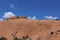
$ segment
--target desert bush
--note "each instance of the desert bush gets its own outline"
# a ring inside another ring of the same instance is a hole
[[[7,40],[7,38],[3,37],[1,37],[0,40]]]
[[[19,40],[16,36],[13,40]]]
[[[30,36],[29,38],[28,35],[25,36],[23,36],[23,37],[18,39],[17,37],[13,37],[15,38],[12,40],[31,40]]]
[[[24,37],[23,35],[22,40],[31,40],[31,38],[27,35],[25,36]]]
[[[37,38],[37,40],[40,40],[40,38]]]

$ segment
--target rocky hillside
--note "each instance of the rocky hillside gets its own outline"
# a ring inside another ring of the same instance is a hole
[[[17,17],[13,17],[8,19],[4,21],[1,21],[0,24],[0,38],[3,37],[7,38],[7,40],[15,40],[15,38],[19,40],[60,40],[60,20],[32,20],[27,18],[23,16],[22,17],[20,16],[15,16]]]

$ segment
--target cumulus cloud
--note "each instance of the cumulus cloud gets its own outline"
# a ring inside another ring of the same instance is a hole
[[[52,20],[55,20],[59,18],[57,17],[49,16],[45,16],[45,18]]]
[[[3,16],[3,18],[8,18],[16,16],[13,12],[5,12]]]
[[[27,17],[28,19],[32,19],[32,20],[36,19],[36,16],[32,16],[34,17]]]

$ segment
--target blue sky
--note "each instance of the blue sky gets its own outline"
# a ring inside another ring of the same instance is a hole
[[[39,19],[44,19],[44,16],[55,16],[59,18],[60,20],[60,0],[0,0],[0,19],[4,14],[6,12],[13,12],[15,15],[20,16],[32,16],[30,17],[35,16],[36,16],[38,20]]]

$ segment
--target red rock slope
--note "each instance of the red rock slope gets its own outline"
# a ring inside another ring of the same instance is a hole
[[[28,19],[25,17],[13,17],[11,18],[10,18],[4,21],[0,22],[0,37],[5,37],[9,40],[13,40],[14,37],[17,37],[19,40],[19,38],[22,39],[22,37],[27,35],[27,37],[28,35],[31,40],[60,40],[60,21],[58,20],[32,20]],[[29,40],[28,38],[27,40]]]

